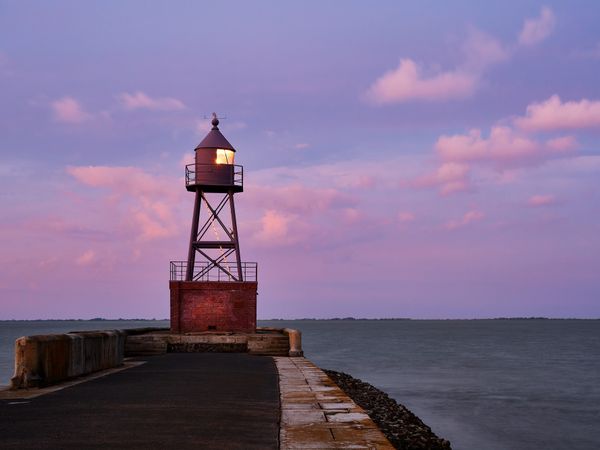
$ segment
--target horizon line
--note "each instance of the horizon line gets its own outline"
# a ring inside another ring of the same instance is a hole
[[[600,320],[600,317],[557,317],[535,316],[508,316],[488,317],[466,318],[422,318],[400,317],[380,317],[372,318],[347,316],[349,317],[336,317],[324,318],[314,317],[292,318],[279,318],[257,319],[257,321],[387,321],[443,321],[460,320],[464,321],[481,320]],[[165,318],[112,318],[97,317],[88,319],[76,318],[47,318],[25,319],[14,318],[10,319],[4,319],[0,318],[0,322],[13,322],[22,321],[26,322],[43,321],[78,321],[82,322],[121,321],[168,321],[171,319]]]

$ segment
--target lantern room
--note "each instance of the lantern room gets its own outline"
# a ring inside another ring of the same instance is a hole
[[[195,149],[195,162],[186,166],[186,187],[188,191],[201,190],[205,192],[225,193],[230,191],[237,192],[243,192],[243,167],[235,164],[235,150],[218,128],[219,120],[213,112],[211,130]]]

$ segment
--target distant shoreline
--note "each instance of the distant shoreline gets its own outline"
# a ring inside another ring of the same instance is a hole
[[[589,321],[600,320],[600,318],[573,318],[569,317],[561,318],[537,317],[508,317],[486,318],[449,318],[443,319],[405,318],[363,318],[345,317],[343,318],[282,318],[258,319],[258,321],[495,321],[540,320],[554,321],[573,320]],[[77,319],[56,319],[0,319],[0,322],[108,322],[131,321],[146,322],[169,321],[168,318],[159,319],[125,318],[119,318],[115,319],[107,318]]]

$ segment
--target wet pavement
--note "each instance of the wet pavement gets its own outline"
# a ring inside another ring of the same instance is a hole
[[[272,358],[231,353],[170,353],[139,359],[146,362],[138,366],[37,397],[25,399],[13,398],[0,400],[0,447],[4,449],[83,449],[87,448],[202,449],[278,449],[279,405],[278,373]]]

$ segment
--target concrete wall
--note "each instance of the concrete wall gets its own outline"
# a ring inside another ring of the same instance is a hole
[[[114,331],[80,332],[64,334],[30,336],[18,338],[15,343],[15,372],[11,382],[11,388],[15,389],[47,386],[68,379],[105,369],[121,365],[123,361],[125,342],[127,333],[119,330]]]
[[[126,346],[129,353],[140,355],[160,354],[170,351],[196,352],[201,351],[224,351],[247,352],[260,355],[295,356],[302,356],[301,335],[297,329],[252,328],[259,333],[238,334],[208,333],[187,335],[166,333],[164,329],[155,328],[103,331],[75,332],[64,334],[30,336],[18,338],[15,343],[15,371],[11,383],[11,389],[42,387],[94,372],[122,365]],[[274,332],[265,334],[266,330]]]
[[[262,327],[258,327],[255,333],[215,333],[211,332],[186,334],[173,334],[164,332],[129,335],[126,341],[125,356],[141,356],[162,354],[170,352],[245,352],[258,355],[285,356],[302,356],[301,335],[299,330]]]
[[[253,333],[256,328],[256,314],[257,282],[188,282],[170,281],[171,332],[177,334],[210,331],[221,331]]]
[[[289,328],[282,328],[284,329],[269,327],[257,327],[257,330],[268,331],[273,331],[278,332],[283,334],[287,337],[288,347],[288,356],[293,357],[300,357],[304,356],[302,348],[302,334],[300,330],[293,329]]]

